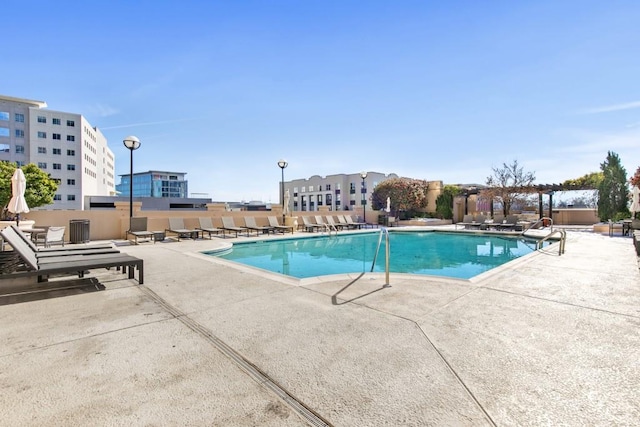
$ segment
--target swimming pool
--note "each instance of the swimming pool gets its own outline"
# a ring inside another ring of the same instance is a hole
[[[467,279],[535,251],[536,241],[521,237],[425,231],[427,232],[390,232],[390,272],[443,276]],[[237,243],[230,250],[222,252],[204,252],[210,255],[297,278],[305,278],[335,274],[369,272],[379,240],[379,232],[331,235]],[[374,272],[384,272],[384,245],[383,241]]]

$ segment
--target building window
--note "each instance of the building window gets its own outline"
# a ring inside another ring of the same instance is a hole
[[[16,113],[15,116],[15,121],[18,122],[24,123],[24,114],[20,113]]]
[[[305,193],[306,187],[302,186],[304,187],[301,187],[301,191],[299,192],[304,193]]]
[[[9,121],[9,113],[7,112],[0,111],[0,120]]]
[[[318,194],[317,197],[317,204],[318,206],[322,206],[323,204],[323,198],[321,194]]]
[[[25,147],[22,145],[16,145],[15,150],[16,154],[24,154]]]
[[[75,179],[67,179],[67,185],[73,186],[74,184],[75,186]]]
[[[20,129],[15,129],[15,137],[20,138],[24,138],[24,130]]]
[[[46,117],[44,116],[38,116],[37,118],[37,122],[40,123],[46,123],[47,121],[46,122]]]
[[[9,153],[10,151],[10,145],[8,144],[0,144],[0,152],[4,152]]]
[[[10,132],[9,128],[6,128],[0,127],[0,136],[4,137],[8,137],[10,136]]]
[[[61,119],[57,118],[53,118],[52,121],[53,125],[61,125]]]
[[[46,154],[47,152],[47,151],[46,147],[43,147],[39,146],[38,149],[38,154]]]
[[[314,191],[314,187],[313,186],[309,186],[309,192],[313,192]]]
[[[75,195],[67,195],[67,201],[75,201]]]
[[[38,162],[38,168],[42,169],[46,169],[47,167],[47,163],[45,162]]]
[[[67,151],[67,155],[70,156],[75,156],[75,150],[72,150],[68,149]]]
[[[70,171],[74,171],[75,169],[75,165],[73,164],[67,164],[67,170]]]
[[[61,149],[59,148],[53,148],[52,151],[54,155],[61,155]]]
[[[70,127],[75,127],[75,122],[72,120],[67,120],[67,126]]]
[[[67,141],[71,142],[75,141],[75,136],[73,135],[67,135]]]
[[[331,190],[331,186],[330,184],[326,184],[326,191],[330,191]]]
[[[61,134],[53,133],[52,136],[53,139],[56,140],[61,140]]]
[[[47,136],[46,132],[40,131],[37,132],[37,137],[40,138],[46,138]]]
[[[60,194],[55,194],[53,199],[55,200],[53,201],[61,201],[62,199]]]
[[[61,170],[61,164],[57,163],[53,163],[53,169],[56,170]]]
[[[17,167],[21,167],[25,166],[25,162],[23,161],[17,161],[15,162],[17,166]]]

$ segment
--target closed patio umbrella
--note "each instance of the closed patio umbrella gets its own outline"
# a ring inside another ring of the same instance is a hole
[[[24,196],[26,188],[26,179],[23,172],[20,168],[17,168],[14,173],[11,179],[12,185],[12,197],[7,207],[8,211],[16,214],[16,224],[19,225],[20,215],[22,213],[28,213],[29,209]]]
[[[289,189],[286,189],[284,196],[284,202],[283,211],[283,215],[286,216],[290,214],[290,210],[289,206],[290,202],[290,194]]]
[[[635,214],[639,212],[640,212],[640,188],[634,186],[632,192],[632,202],[630,210],[634,217],[635,219]]]

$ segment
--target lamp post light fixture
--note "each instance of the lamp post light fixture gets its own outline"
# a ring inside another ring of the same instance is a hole
[[[284,184],[284,169],[288,166],[288,162],[284,159],[280,159],[277,164],[281,169],[281,195],[282,213],[283,211],[282,218],[282,225],[285,225],[285,212],[284,199],[285,195]]]
[[[361,187],[363,214],[363,222],[366,223],[366,193],[365,180],[367,176],[367,172],[364,171],[360,173],[360,175],[362,179],[362,189]]]
[[[141,144],[139,140],[136,136],[128,136],[122,141],[125,147],[130,150],[130,170],[129,203],[129,231],[131,230],[131,226],[133,214],[133,151],[139,148]]]

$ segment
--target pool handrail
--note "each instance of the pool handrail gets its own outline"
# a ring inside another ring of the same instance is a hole
[[[380,231],[378,243],[376,249],[370,271],[373,272],[376,263],[382,240],[383,235],[385,235],[385,283],[384,287],[390,286],[389,273],[390,251],[389,233],[387,227],[380,227]]]

